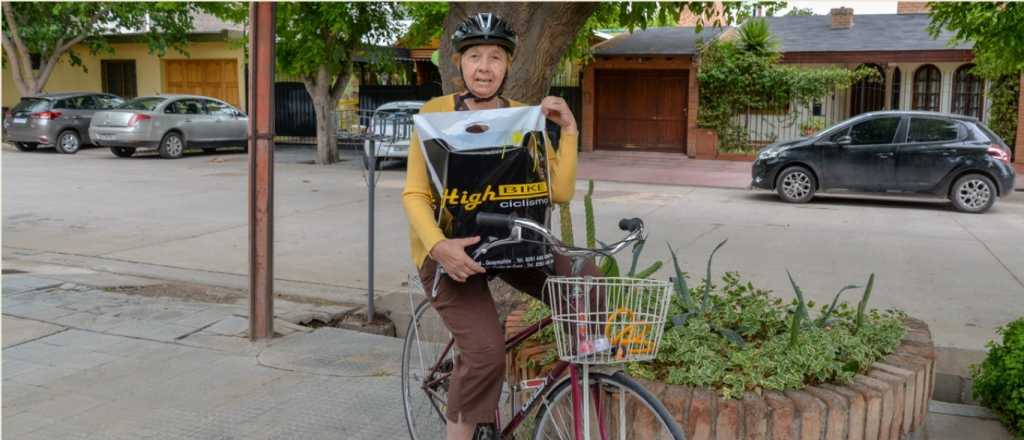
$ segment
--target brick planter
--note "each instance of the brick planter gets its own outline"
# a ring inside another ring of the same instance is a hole
[[[922,321],[910,318],[905,321],[907,330],[900,346],[890,355],[875,363],[867,373],[859,375],[849,384],[823,384],[799,390],[767,391],[760,395],[748,392],[743,400],[723,400],[714,390],[649,382],[637,379],[650,391],[661,399],[691,440],[787,439],[802,440],[818,439],[883,440],[906,438],[910,433],[922,431],[934,383],[935,351],[928,326]]]

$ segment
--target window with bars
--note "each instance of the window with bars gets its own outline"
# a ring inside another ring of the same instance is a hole
[[[916,110],[933,111],[937,112],[940,110],[941,88],[941,73],[937,67],[929,64],[918,68],[914,76],[912,109]]]
[[[984,82],[981,78],[969,72],[975,66],[972,64],[965,64],[955,71],[953,84],[952,107],[952,112],[982,119],[983,108]]]

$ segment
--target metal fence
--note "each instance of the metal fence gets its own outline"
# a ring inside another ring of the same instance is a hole
[[[749,108],[745,111],[733,117],[732,122],[739,132],[738,145],[728,145],[729,141],[720,135],[722,149],[727,151],[732,150],[749,151],[758,149],[775,142],[789,140],[809,135],[836,124],[855,115],[851,100],[851,89],[834,90],[830,95],[809,104],[785,103],[771,104],[762,109]]]

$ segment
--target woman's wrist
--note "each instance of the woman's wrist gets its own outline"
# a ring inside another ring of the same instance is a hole
[[[578,129],[575,123],[565,126],[561,127],[560,130],[560,134],[565,135],[578,135]]]

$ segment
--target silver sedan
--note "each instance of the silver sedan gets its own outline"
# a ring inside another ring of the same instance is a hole
[[[220,147],[246,147],[248,119],[245,114],[224,102],[210,97],[187,95],[156,95],[136,98],[113,110],[98,112],[93,116],[88,135],[96,145],[109,147],[117,157],[130,157],[139,149],[157,149],[163,158],[181,158],[186,148],[197,146],[210,153]]]

